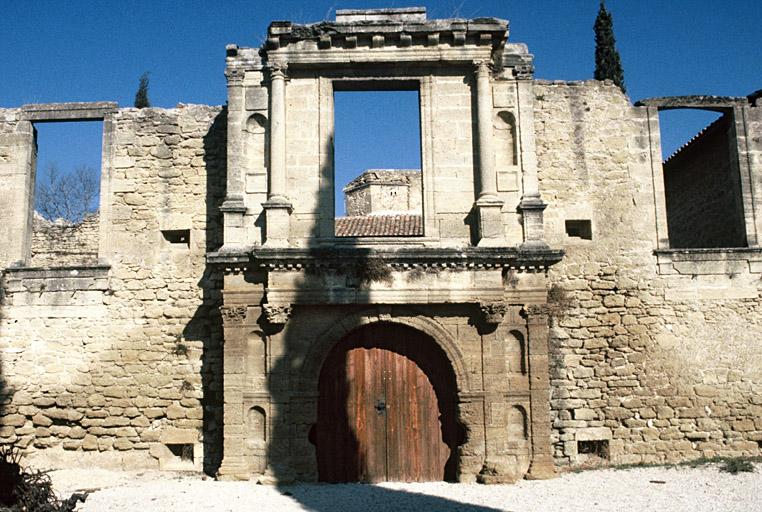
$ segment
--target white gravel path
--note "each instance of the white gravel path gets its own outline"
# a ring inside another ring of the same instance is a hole
[[[217,512],[258,511],[313,511],[317,512],[366,511],[500,511],[528,512],[539,511],[617,511],[762,512],[762,464],[756,464],[756,472],[733,475],[719,471],[715,465],[698,468],[651,468],[620,470],[602,470],[562,475],[555,479],[543,481],[521,481],[517,484],[492,486],[438,483],[364,485],[360,484],[322,485],[263,486],[248,482],[218,482],[195,475],[171,474],[156,472],[120,472],[101,470],[63,470],[50,473],[57,488],[64,497],[79,489],[97,489],[76,510],[83,512],[190,512],[211,510]]]

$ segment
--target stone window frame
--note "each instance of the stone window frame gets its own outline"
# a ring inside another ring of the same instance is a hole
[[[118,104],[114,102],[78,102],[73,103],[29,104],[21,106],[21,122],[29,123],[33,127],[35,123],[86,122],[102,121],[102,131],[99,205],[98,248],[98,262],[94,264],[68,265],[55,268],[83,268],[92,267],[103,268],[108,266],[105,260],[106,248],[110,246],[111,192],[112,160],[115,152],[116,128],[115,117],[118,112]],[[23,242],[23,257],[20,262],[20,268],[28,267],[31,260],[32,221],[34,214],[34,191],[36,183],[36,155],[34,151],[29,151],[26,166],[29,177],[26,181],[25,196],[29,198],[25,205],[26,221],[21,234]],[[32,129],[30,144],[36,144],[36,130]]]
[[[762,250],[759,246],[759,239],[762,234],[762,205],[759,200],[762,196],[762,191],[754,180],[749,152],[747,120],[747,109],[751,106],[747,97],[686,96],[651,98],[634,103],[636,107],[645,107],[648,133],[655,212],[656,239],[654,252],[657,258],[657,267],[660,274],[708,274],[733,275],[741,270],[752,273],[762,273]],[[712,111],[730,115],[736,141],[734,156],[739,174],[745,231],[747,243],[746,247],[718,248],[670,248],[668,231],[659,111],[676,109]]]
[[[434,192],[432,122],[431,99],[433,91],[432,77],[425,74],[432,70],[414,67],[415,73],[409,73],[392,70],[387,71],[376,68],[369,69],[367,73],[347,73],[332,70],[321,73],[319,80],[319,115],[320,119],[319,138],[321,147],[330,147],[331,151],[320,152],[320,169],[330,169],[329,173],[321,174],[321,180],[328,178],[330,183],[320,183],[321,204],[330,205],[330,215],[321,215],[319,222],[320,238],[329,240],[334,245],[355,245],[359,239],[364,244],[374,245],[416,243],[439,240],[439,232],[435,209]],[[420,134],[420,146],[422,190],[422,220],[423,234],[412,236],[387,236],[339,237],[335,235],[335,187],[336,183],[333,144],[335,133],[335,115],[334,92],[339,91],[413,91],[418,91]]]

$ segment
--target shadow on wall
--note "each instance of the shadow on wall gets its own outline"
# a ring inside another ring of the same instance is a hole
[[[11,427],[11,435],[7,436],[3,429],[3,425],[2,418],[4,418],[9,405],[12,401],[15,390],[8,385],[5,375],[3,361],[2,357],[0,357],[0,444],[8,442],[13,443],[17,439]],[[6,303],[4,269],[0,269],[0,337],[2,336],[3,322],[5,314],[4,310]]]
[[[202,291],[202,302],[183,331],[184,338],[190,341],[201,341],[203,346],[201,371],[202,391],[204,461],[203,464],[204,472],[209,475],[216,474],[222,459],[223,431],[222,408],[223,410],[222,326],[219,308],[221,300],[222,277],[214,267],[207,265],[198,284]],[[216,251],[222,244],[222,217],[219,207],[224,197],[226,173],[226,145],[227,111],[224,106],[203,138],[204,159],[206,173],[205,252]]]
[[[323,446],[317,449],[315,443],[322,439],[315,421],[319,413],[316,376],[301,374],[304,354],[311,352],[305,343],[305,334],[314,340],[316,336],[312,330],[298,327],[301,317],[311,308],[321,307],[325,309],[340,308],[343,316],[365,310],[372,303],[367,283],[359,278],[355,293],[357,305],[317,306],[308,305],[307,290],[297,291],[291,318],[278,334],[262,317],[260,324],[267,337],[268,353],[275,335],[281,338],[281,354],[271,362],[267,383],[271,401],[272,418],[266,423],[271,426],[267,438],[267,466],[278,486],[310,510],[330,512],[341,508],[349,510],[364,508],[373,503],[383,503],[385,508],[433,510],[463,510],[490,511],[495,509],[468,505],[443,498],[373,485],[288,485],[296,480],[318,476],[319,481],[351,481],[356,475],[327,475],[323,461],[318,462],[318,453],[344,452],[340,456],[348,460],[350,466],[368,455],[358,449],[360,443],[355,432],[355,422],[348,417],[345,407],[327,421],[336,423],[335,429],[345,434],[340,447],[334,439],[332,446]],[[455,431],[445,432],[445,442],[452,450],[442,463],[440,481],[447,476],[454,479],[457,460],[457,446],[462,440]],[[351,268],[370,268],[378,264],[369,251],[364,251],[358,247],[362,239],[342,238],[342,246],[358,252],[357,260],[347,264]],[[328,180],[321,180],[321,189],[316,196],[322,200],[334,197]],[[346,399],[346,381],[336,386],[325,386],[338,392],[333,398],[336,403]],[[328,161],[320,171],[323,176],[333,176],[332,162]],[[319,238],[317,223],[309,240],[313,245],[307,248],[317,249],[313,241]],[[323,151],[328,155],[333,155],[332,135]],[[334,211],[333,206],[316,205],[315,211]],[[339,371],[334,377],[346,380],[346,372]],[[454,401],[449,415],[456,415],[457,406]],[[326,354],[320,354],[329,365],[332,359]]]

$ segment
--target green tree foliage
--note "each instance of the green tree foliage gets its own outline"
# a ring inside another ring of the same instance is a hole
[[[147,108],[151,106],[148,96],[149,72],[144,72],[141,76],[139,80],[139,86],[135,96],[134,105],[137,108]]]
[[[594,27],[596,48],[595,51],[595,72],[594,76],[596,80],[611,80],[625,92],[624,76],[619,54],[616,48],[613,27],[613,20],[610,12],[607,10],[603,1],[601,1],[600,6],[595,22]]]

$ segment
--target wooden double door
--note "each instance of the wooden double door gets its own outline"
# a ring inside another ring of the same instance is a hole
[[[430,481],[446,479],[454,466],[454,449],[457,444],[454,398],[454,376],[446,359],[430,338],[408,327],[391,324],[383,324],[354,331],[336,346],[325,362],[320,380],[317,432],[315,437],[320,480],[329,482]]]

